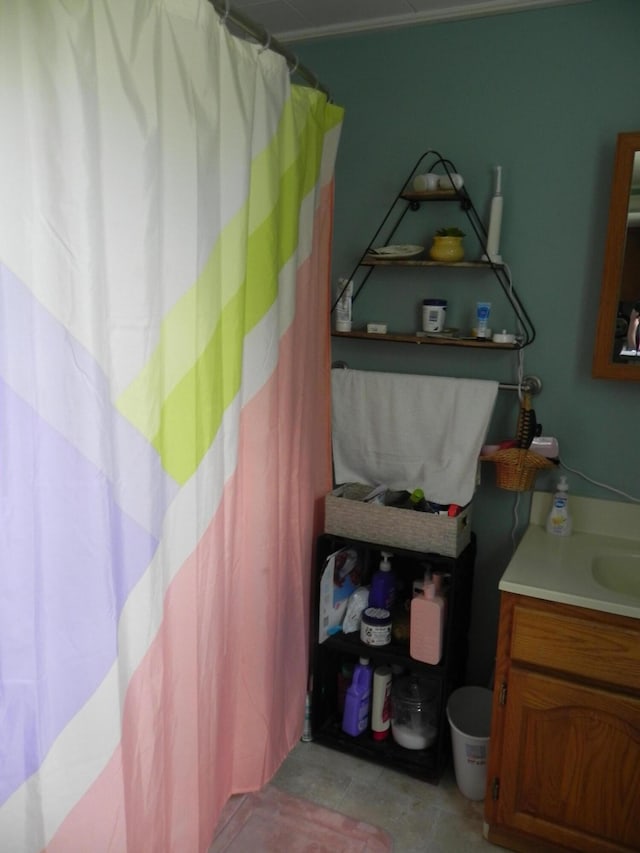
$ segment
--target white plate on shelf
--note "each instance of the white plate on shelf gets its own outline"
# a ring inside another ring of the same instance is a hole
[[[414,245],[388,245],[370,249],[369,254],[376,257],[392,259],[398,259],[414,257],[424,253],[424,246]]]

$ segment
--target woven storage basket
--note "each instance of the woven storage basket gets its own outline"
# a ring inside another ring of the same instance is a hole
[[[527,491],[533,488],[538,471],[554,468],[554,462],[530,450],[517,448],[511,448],[497,451],[490,456],[482,457],[487,461],[495,462],[496,468],[496,485],[501,488],[514,491]]]
[[[438,553],[444,556],[457,557],[469,543],[471,538],[471,504],[467,505],[457,516],[453,517],[372,504],[363,502],[363,498],[371,491],[372,485],[350,483],[337,488],[325,496],[325,532],[372,543],[418,551]]]

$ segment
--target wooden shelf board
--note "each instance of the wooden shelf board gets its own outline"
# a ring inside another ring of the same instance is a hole
[[[409,189],[402,192],[399,197],[411,201],[454,201],[458,200],[462,201],[468,198],[467,194],[463,192],[458,192],[454,189],[448,190],[420,191],[416,191]]]
[[[415,267],[443,267],[456,268],[479,269],[491,270],[492,266],[488,261],[462,261],[453,263],[441,262],[423,259],[389,259],[367,254],[361,262],[360,266]],[[503,264],[493,264],[497,268],[502,268]]]
[[[463,339],[448,337],[439,338],[395,333],[380,334],[368,333],[364,331],[353,330],[349,332],[342,332],[332,331],[332,336],[337,337],[367,340],[388,341],[425,345],[448,346],[474,348],[508,350],[515,350],[519,348],[517,344],[505,343],[496,343],[492,341],[481,341],[473,339]]]

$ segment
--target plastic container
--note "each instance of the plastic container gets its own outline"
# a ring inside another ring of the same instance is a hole
[[[308,690],[305,701],[305,712],[303,728],[303,732],[301,736],[301,742],[310,742],[313,740],[312,725],[312,692]]]
[[[415,191],[420,192],[428,191],[431,192],[438,189],[440,175],[433,173],[426,173],[418,175],[414,178],[412,186]]]
[[[423,331],[428,332],[441,332],[445,327],[446,313],[448,302],[444,299],[423,299],[422,320]]]
[[[489,223],[486,248],[487,252],[484,258],[495,263],[502,263],[502,258],[499,251],[500,237],[503,209],[503,199],[501,186],[502,174],[502,167],[497,165],[494,194],[491,201]]]
[[[476,323],[474,327],[475,333],[474,337],[491,339],[492,332],[488,325],[491,308],[491,302],[476,302]]]
[[[440,662],[442,655],[445,615],[445,602],[436,585],[429,576],[425,576],[424,586],[422,594],[415,595],[411,600],[410,617],[410,656],[416,660],[434,665]]]
[[[351,331],[352,325],[352,309],[353,287],[353,281],[345,278],[340,278],[338,282],[338,300],[336,306],[336,312],[335,329],[339,332],[347,332]]]
[[[455,690],[449,698],[447,705],[447,715],[451,730],[455,777],[459,789],[464,796],[471,800],[483,800],[485,795],[486,779],[486,767],[489,747],[491,724],[492,692],[486,688],[474,686],[466,686]]]
[[[428,506],[423,489],[417,488],[409,495],[409,504],[411,508],[417,511],[428,511]]]
[[[390,611],[384,608],[378,608],[370,607],[365,609],[362,614],[360,632],[360,638],[363,643],[370,646],[382,646],[387,645],[391,642],[392,630],[392,623]]]
[[[431,682],[414,674],[396,679],[392,687],[391,696],[391,728],[394,741],[402,747],[413,750],[422,750],[432,745],[437,735],[437,687]]]
[[[371,700],[372,670],[368,658],[361,657],[354,668],[352,681],[346,693],[342,725],[342,730],[349,735],[358,736],[367,730]]]
[[[347,691],[352,681],[353,677],[354,664],[352,660],[342,662],[340,669],[337,674],[337,705],[339,713],[342,715],[344,711],[346,696]]]
[[[572,521],[568,504],[568,482],[566,476],[561,476],[557,485],[557,490],[553,496],[551,509],[547,518],[546,525],[547,532],[553,535],[560,536],[567,536],[571,535],[572,529]]]
[[[373,739],[378,741],[385,740],[389,734],[391,722],[391,698],[392,676],[391,667],[384,665],[376,668],[373,675],[371,726]]]
[[[369,604],[369,587],[359,587],[349,598],[346,612],[342,624],[342,630],[344,634],[354,633],[360,630],[361,624],[362,614]]]
[[[390,611],[393,605],[395,598],[395,578],[390,561],[391,554],[383,551],[381,553],[382,559],[380,563],[378,571],[375,572],[372,578],[369,596],[369,606],[376,608],[383,608]]]

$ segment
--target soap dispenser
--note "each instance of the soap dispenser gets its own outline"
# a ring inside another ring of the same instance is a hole
[[[395,579],[390,562],[391,554],[383,551],[381,554],[382,559],[380,563],[378,571],[373,575],[369,597],[369,607],[380,608],[391,611],[395,598]]]
[[[568,505],[568,482],[566,476],[562,475],[559,480],[555,494],[553,496],[551,509],[547,518],[546,527],[547,532],[553,535],[560,536],[569,536],[572,531],[572,521]]]

